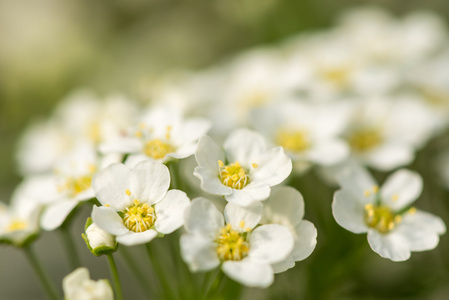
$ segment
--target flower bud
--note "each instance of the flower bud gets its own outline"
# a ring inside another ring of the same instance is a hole
[[[68,275],[64,277],[63,281],[63,285],[64,295],[66,300],[113,300],[113,292],[108,280],[104,279],[96,281],[90,279],[88,269],[84,268],[79,268],[74,271]]]
[[[91,218],[88,218],[86,223],[85,230],[85,234],[81,234],[86,243],[88,247],[94,255],[99,256],[112,253],[117,250],[117,244],[114,236],[110,234],[96,225],[96,224],[92,222]]]

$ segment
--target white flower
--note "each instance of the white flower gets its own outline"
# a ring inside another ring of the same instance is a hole
[[[292,169],[292,163],[290,158],[286,155],[281,147],[269,149],[263,137],[258,133],[245,129],[239,129],[232,132],[224,143],[224,152],[210,137],[205,136],[200,139],[195,155],[197,161],[199,166],[195,168],[194,175],[201,180],[201,188],[209,193],[217,195],[223,195],[227,201],[243,206],[247,206],[257,201],[262,201],[269,197],[270,191],[270,187],[278,184],[288,177]]]
[[[169,234],[183,225],[183,214],[190,202],[186,194],[179,190],[168,190],[170,183],[170,175],[167,167],[160,163],[152,161],[139,162],[132,170],[124,164],[113,164],[96,174],[92,181],[96,196],[103,206],[99,207],[94,206],[92,214],[93,220],[98,226],[116,237],[117,242],[126,245],[134,245],[149,242],[159,234]]]
[[[64,277],[63,281],[63,285],[64,295],[66,300],[113,300],[114,298],[112,289],[108,281],[104,279],[96,281],[90,279],[88,269],[84,268],[78,268],[71,273]]]
[[[98,226],[94,223],[93,223],[91,218],[88,218],[86,224],[85,233],[81,234],[86,243],[89,249],[94,255],[99,256],[112,253],[117,250],[117,244],[114,236],[109,233]]]
[[[286,101],[265,108],[253,110],[252,118],[254,127],[268,138],[272,143],[283,147],[286,154],[290,156],[294,163],[328,165],[336,164],[347,158],[349,154],[349,148],[345,141],[337,136],[345,130],[347,115],[347,106],[341,103],[334,103],[322,105],[314,103],[314,104],[301,103],[296,101]]]
[[[269,198],[264,202],[263,209],[263,215],[260,224],[279,224],[288,228],[291,232],[294,238],[294,246],[293,251],[289,254],[287,258],[280,262],[273,265],[274,273],[279,273],[295,266],[295,261],[301,261],[308,257],[314,250],[317,242],[317,231],[314,225],[307,220],[303,220],[304,214],[304,201],[301,193],[291,187],[284,186],[274,187]]]
[[[116,152],[129,154],[126,164],[132,167],[142,160],[152,160],[160,162],[165,162],[172,158],[179,159],[187,157],[193,154],[197,144],[197,140],[207,132],[211,125],[209,121],[199,118],[184,119],[180,111],[166,107],[159,107],[151,110],[146,114],[137,128],[130,131],[126,137],[120,138],[100,145],[100,151],[107,153]]]
[[[293,236],[286,227],[276,224],[264,225],[257,227],[262,214],[262,203],[256,203],[249,207],[241,207],[232,203],[228,203],[224,212],[224,217],[211,202],[203,198],[196,198],[185,212],[185,228],[187,232],[181,236],[180,244],[182,257],[192,271],[207,271],[220,265],[224,273],[231,278],[245,285],[253,287],[267,287],[274,281],[273,269],[271,265],[280,262],[286,258],[293,248]]]
[[[33,188],[33,180],[27,179],[18,186],[14,192],[9,207],[0,202],[0,244],[3,242],[11,244],[20,247],[25,246],[35,238],[39,232],[39,216],[41,211],[42,205],[37,199],[33,197],[32,186]]]
[[[422,189],[422,179],[417,173],[403,169],[397,171],[387,178],[381,189],[365,170],[356,165],[350,165],[340,173],[339,182],[342,188],[335,193],[332,208],[334,217],[338,224],[346,229],[355,233],[368,233],[368,241],[372,249],[381,256],[396,261],[408,260],[411,251],[419,251],[430,250],[436,247],[439,241],[439,236],[446,231],[445,225],[440,218],[428,213],[420,211],[410,205],[420,196]]]

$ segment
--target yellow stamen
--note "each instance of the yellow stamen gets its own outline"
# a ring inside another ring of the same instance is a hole
[[[25,221],[21,220],[14,220],[8,225],[7,230],[9,232],[17,231],[25,229],[27,227],[27,223]]]
[[[130,196],[131,195],[131,191],[128,189],[126,189],[125,192],[127,196]]]
[[[306,150],[310,147],[310,143],[308,139],[306,131],[296,130],[291,130],[283,129],[278,132],[276,139],[276,143],[281,146],[285,149],[292,152],[301,152]]]
[[[398,201],[399,196],[396,194],[395,193],[392,197],[392,201],[394,202]]]
[[[355,131],[349,136],[348,141],[352,149],[356,152],[363,152],[368,151],[381,144],[383,138],[380,129],[376,128],[362,128],[364,129],[359,129]]]
[[[146,155],[155,159],[160,159],[164,158],[167,154],[174,152],[175,150],[173,146],[160,140],[161,139],[154,139],[145,143],[144,148],[143,150]]]
[[[143,232],[149,229],[153,226],[156,219],[155,211],[153,207],[146,203],[140,203],[139,199],[134,199],[133,206],[127,207],[123,213],[123,224],[130,230],[136,232]]]
[[[229,187],[236,189],[241,189],[249,183],[249,176],[246,172],[241,166],[239,162],[236,162],[232,164],[225,166],[221,160],[218,161],[219,169],[219,176],[223,184]]]
[[[381,233],[387,233],[395,228],[396,224],[402,222],[402,217],[399,215],[395,215],[395,213],[387,206],[378,205],[374,206],[373,204],[366,204],[365,207],[365,217],[364,215],[365,222],[368,226],[375,229]]]
[[[416,213],[416,211],[417,211],[415,207],[411,207],[408,211],[408,213],[412,215]]]
[[[254,168],[258,168],[258,164],[254,163],[252,163],[252,167]]]
[[[249,244],[247,241],[247,233],[234,230],[232,230],[230,224],[228,224],[222,228],[219,235],[216,240],[217,246],[216,252],[218,256],[221,261],[225,261],[230,260],[237,261],[241,260],[247,256],[249,251]]]

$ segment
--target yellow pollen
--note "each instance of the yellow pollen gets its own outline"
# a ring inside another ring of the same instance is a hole
[[[239,224],[240,228],[244,228],[245,226],[245,221],[241,221]]]
[[[126,189],[125,192],[127,196],[130,196],[131,195],[131,191],[128,189]]]
[[[321,74],[324,79],[333,83],[339,87],[343,88],[347,86],[351,69],[352,68],[341,66],[340,67],[326,68],[321,71]]]
[[[103,205],[106,207],[110,207],[110,205],[108,204]]]
[[[398,201],[398,195],[396,194],[395,193],[392,197],[392,201],[394,202]]]
[[[165,136],[167,140],[170,139],[171,135],[171,131],[172,127],[171,126],[167,126],[166,133],[166,135]]]
[[[241,189],[249,183],[249,176],[241,166],[239,162],[234,163],[226,166],[225,167],[222,161],[218,161],[219,167],[219,177],[223,184],[229,187],[236,189]]]
[[[364,219],[366,224],[370,227],[375,229],[381,233],[387,233],[395,228],[396,224],[402,221],[402,217],[399,215],[395,215],[388,206],[377,205],[375,206],[371,204],[367,204],[365,207],[365,214]]]
[[[146,203],[140,203],[139,199],[134,199],[133,206],[127,207],[123,213],[123,224],[130,230],[136,232],[143,232],[149,229],[153,226],[156,219],[155,211],[153,207]]]
[[[372,189],[373,193],[378,193],[379,189],[379,187],[375,185],[375,187],[374,185]]]
[[[140,129],[144,129],[146,127],[145,123],[141,122],[140,124],[139,122],[139,127]]]
[[[355,131],[349,136],[348,141],[352,149],[356,152],[363,152],[368,151],[379,145],[382,141],[382,138],[380,129],[374,128],[362,128],[364,129],[359,129]]]
[[[68,177],[63,185],[59,186],[58,189],[60,192],[64,191],[68,191],[68,194],[73,197],[86,190],[90,188],[93,174],[93,171],[92,173],[84,176],[76,177]]]
[[[412,215],[416,213],[416,208],[415,207],[411,207],[408,211],[408,213]]]
[[[248,233],[236,231],[231,228],[230,224],[229,224],[222,228],[219,235],[217,239],[216,238],[217,247],[216,251],[218,256],[221,261],[225,261],[230,260],[237,261],[241,260],[247,256],[249,251],[249,244],[247,241],[247,237]]]
[[[252,167],[254,168],[258,168],[258,164],[254,163],[252,163]]]
[[[7,230],[9,232],[10,232],[22,230],[26,228],[27,224],[25,221],[21,220],[14,220],[8,225]]]
[[[143,150],[146,155],[155,159],[160,159],[164,158],[167,154],[171,153],[175,150],[173,146],[160,140],[161,139],[154,139],[145,143],[144,148]]]
[[[285,149],[292,152],[301,152],[308,149],[310,147],[310,143],[308,140],[306,131],[296,130],[289,130],[283,129],[278,132],[276,139],[276,143],[281,146]]]
[[[367,197],[369,197],[371,195],[371,191],[369,190],[365,190],[364,192],[364,196]]]
[[[136,131],[135,135],[136,137],[141,138],[143,135],[141,131]]]

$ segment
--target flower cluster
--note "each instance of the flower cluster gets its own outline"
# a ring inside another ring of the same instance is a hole
[[[362,10],[345,15],[333,30],[298,36],[270,48],[250,50],[227,63],[177,79],[165,78],[151,93],[154,101],[148,104],[134,102],[121,96],[108,97],[102,101],[88,91],[77,91],[62,102],[49,120],[32,127],[22,136],[17,157],[20,171],[26,177],[12,198],[10,206],[0,205],[0,242],[28,249],[41,230],[52,231],[60,228],[68,236],[68,229],[80,206],[89,206],[92,211],[83,235],[89,250],[96,256],[107,255],[113,273],[115,293],[119,300],[122,296],[113,254],[122,247],[145,245],[165,296],[169,298],[173,291],[165,279],[168,268],[163,268],[152,245],[161,239],[169,239],[173,261],[180,256],[192,274],[219,269],[219,273],[245,286],[265,288],[273,284],[275,275],[293,268],[296,263],[309,257],[315,249],[319,230],[327,230],[304,219],[306,201],[317,224],[326,211],[314,203],[313,197],[303,197],[300,183],[315,169],[325,185],[339,185],[332,203],[332,215],[340,226],[354,233],[367,233],[369,245],[380,256],[395,261],[408,260],[411,252],[435,249],[446,229],[442,219],[411,206],[423,191],[423,178],[415,171],[401,169],[388,176],[381,188],[366,169],[370,168],[382,175],[413,162],[417,152],[448,128],[449,87],[448,76],[432,80],[426,75],[444,72],[440,63],[447,55],[447,33],[439,19],[427,14],[411,14],[398,21],[380,10]],[[64,279],[66,299],[113,299],[111,287],[106,283],[89,281],[87,269],[79,269]],[[220,282],[204,284],[202,293],[211,297],[220,291]]]

